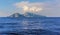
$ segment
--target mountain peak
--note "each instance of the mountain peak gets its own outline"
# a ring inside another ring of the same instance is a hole
[[[24,14],[24,16],[29,17],[33,17],[33,15],[35,14],[31,13],[28,12]]]
[[[22,17],[26,17],[24,16],[23,15],[18,13],[15,13],[13,14],[9,17],[13,17],[17,18]]]
[[[24,16],[29,17],[45,17],[47,16],[39,15],[32,13],[27,12],[27,13],[24,14]]]
[[[25,17],[44,17],[46,16],[39,15],[32,13],[26,12],[28,13],[23,14],[17,13],[15,13],[9,17],[19,18],[22,17],[24,18]]]

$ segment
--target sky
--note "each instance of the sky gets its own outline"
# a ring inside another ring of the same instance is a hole
[[[15,13],[26,14],[28,12],[34,13],[39,15],[43,15],[49,17],[60,17],[60,0],[0,0],[0,17],[5,17]]]

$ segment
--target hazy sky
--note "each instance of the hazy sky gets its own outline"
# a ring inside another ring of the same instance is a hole
[[[8,16],[14,13],[26,14],[24,13],[29,12],[41,15],[47,16],[51,17],[49,16],[56,17],[60,17],[60,0],[0,0],[0,17],[1,17],[5,16],[3,17]]]

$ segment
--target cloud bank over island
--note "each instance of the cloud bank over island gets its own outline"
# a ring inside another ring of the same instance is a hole
[[[36,13],[39,14],[39,15],[42,14],[43,15],[55,17],[54,16],[59,16],[60,14],[58,13],[60,11],[59,9],[60,9],[59,5],[60,5],[59,0],[52,0],[51,2],[50,0],[44,2],[29,2],[29,1],[22,1],[22,2],[18,2],[13,5],[16,6],[16,8],[19,8],[18,11],[21,13],[32,12],[32,13]],[[20,10],[20,9],[22,9]],[[21,11],[21,12],[20,12]]]

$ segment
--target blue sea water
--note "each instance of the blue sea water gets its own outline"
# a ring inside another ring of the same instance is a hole
[[[18,33],[20,35],[60,35],[60,18],[56,17],[56,18],[47,17],[49,18],[20,18],[22,19],[18,18],[0,18],[0,33],[5,35],[5,33],[9,34],[10,32],[10,34],[17,35],[16,33]]]

